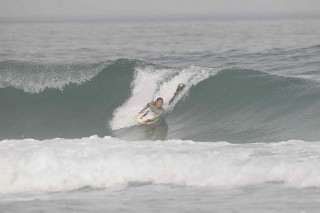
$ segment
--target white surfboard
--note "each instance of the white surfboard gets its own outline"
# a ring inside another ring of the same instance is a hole
[[[135,116],[135,120],[141,123],[142,123],[146,120],[151,119],[155,116],[153,112],[149,106],[148,108],[141,113],[142,114],[138,114]],[[155,122],[155,121],[151,122],[146,123],[148,124],[151,124]]]

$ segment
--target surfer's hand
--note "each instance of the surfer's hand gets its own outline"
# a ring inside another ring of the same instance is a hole
[[[143,113],[141,112],[141,111],[137,113],[139,114]]]
[[[148,122],[148,120],[146,120],[142,122],[144,123],[142,124],[147,124]]]

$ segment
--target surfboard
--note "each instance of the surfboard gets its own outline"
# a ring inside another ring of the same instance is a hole
[[[148,108],[144,110],[141,114],[137,114],[135,117],[135,120],[141,123],[142,123],[146,120],[151,119],[155,116],[150,107],[148,107]],[[148,124],[153,124],[155,121],[151,122],[146,123]]]

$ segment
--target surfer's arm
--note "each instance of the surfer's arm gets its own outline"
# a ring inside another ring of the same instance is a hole
[[[152,102],[148,103],[139,113],[141,113],[149,107],[152,103]]]

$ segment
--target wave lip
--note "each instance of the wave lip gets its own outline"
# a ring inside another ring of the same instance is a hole
[[[110,137],[101,138],[93,136],[88,138],[76,139],[65,139],[59,138],[42,141],[32,139],[16,140],[5,140],[0,142],[0,149],[2,154],[0,158],[0,194],[33,193],[42,193],[73,190],[88,186],[95,188],[106,188],[118,186],[125,186],[131,182],[159,184],[170,184],[183,186],[231,188],[273,182],[282,183],[287,186],[295,188],[314,187],[320,187],[320,180],[319,163],[320,149],[319,142],[307,142],[294,140],[277,143],[258,143],[241,145],[224,142],[206,143],[176,140],[160,141],[144,141],[130,142]]]
[[[54,88],[62,90],[66,85],[71,84],[77,84],[79,85],[91,79],[95,76],[104,68],[108,66],[112,62],[89,63],[91,64],[81,63],[40,63],[11,60],[7,61],[0,62],[0,68],[1,72],[0,77],[0,88],[11,87],[18,88],[23,90],[28,93],[39,93],[48,88]]]

